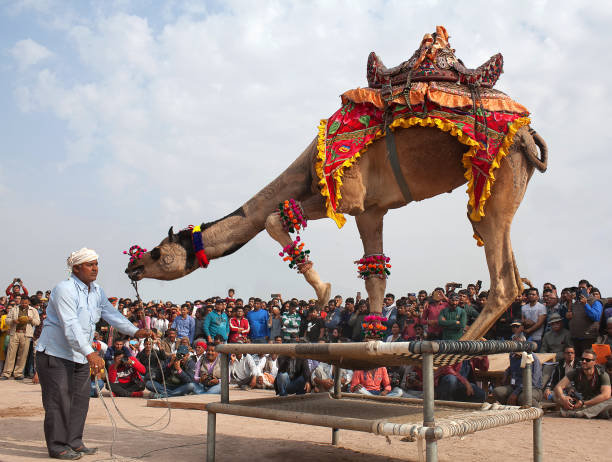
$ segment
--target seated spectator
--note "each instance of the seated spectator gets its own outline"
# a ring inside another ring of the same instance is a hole
[[[355,370],[351,382],[350,388],[351,392],[369,395],[392,396],[399,396],[399,392],[391,393],[392,390],[387,370],[384,366],[379,368],[368,370]]]
[[[313,389],[315,393],[333,392],[333,387],[334,383],[332,367],[331,365],[323,362],[320,362],[311,374],[311,381],[313,385]],[[341,389],[346,389],[352,378],[352,371],[345,369],[341,369]]]
[[[575,350],[573,346],[569,345],[564,348],[563,357],[556,365],[552,372],[547,384],[546,385],[544,391],[544,398],[550,401],[555,397],[552,391],[561,379],[566,376],[568,372],[574,370],[577,365],[575,358]]]
[[[286,396],[292,394],[301,395],[311,391],[310,377],[308,374],[308,367],[305,359],[282,356],[278,357],[278,372],[274,382],[276,394],[280,396]]]
[[[533,359],[532,368],[532,403],[526,403],[525,395],[523,392],[523,370],[521,366],[522,353],[510,353],[510,365],[506,370],[504,376],[504,385],[494,388],[493,392],[496,400],[502,404],[524,406],[530,404],[536,407],[542,398],[542,370],[540,362],[536,355],[532,355]]]
[[[145,366],[144,380],[145,382],[151,380],[158,382],[162,382],[161,372],[167,357],[163,349],[159,348],[160,342],[159,340],[144,339],[144,348],[136,357],[140,363]],[[155,346],[159,347],[156,349],[153,347]]]
[[[476,381],[474,374],[475,370],[487,371],[489,366],[488,356],[484,356],[463,361],[459,363],[438,368],[434,374],[435,392],[437,399],[449,401],[478,402],[484,402],[486,399],[486,392],[475,383]]]
[[[459,306],[460,299],[459,295],[455,293],[451,293],[448,298],[448,305],[440,311],[438,318],[438,324],[442,331],[442,340],[458,340],[462,336],[467,323],[467,315],[464,309]]]
[[[342,343],[342,340],[340,336],[340,330],[338,327],[331,329],[328,339],[329,343]]]
[[[203,341],[197,341],[195,347],[195,351],[192,351],[191,356],[194,362],[197,364],[197,362],[202,360],[202,358],[204,358],[207,346],[207,344]]]
[[[105,362],[106,360],[106,364],[107,370],[111,365],[115,356],[115,353],[119,351],[123,352],[126,358],[131,356],[131,352],[124,343],[125,343],[124,338],[120,337],[117,337],[114,342],[113,345],[108,347],[104,356]]]
[[[400,331],[400,327],[398,322],[394,321],[391,325],[391,334],[387,336],[385,342],[400,342],[404,341]]]
[[[232,354],[230,358],[229,370],[230,376],[230,384],[233,384],[243,389],[247,389],[255,388],[257,378],[262,372],[251,355],[247,354]]]
[[[143,391],[145,387],[141,374],[145,373],[145,367],[134,357],[128,356],[121,350],[117,350],[114,355],[113,362],[108,370],[108,377],[110,385],[110,389],[116,396],[123,397],[143,397]]]
[[[189,354],[189,350],[184,346],[179,346],[176,353],[169,356],[163,368],[166,389],[164,392],[164,386],[155,380],[148,380],[145,384],[146,388],[153,393],[152,397],[156,398],[180,396],[195,393],[194,374],[195,365]]]
[[[208,343],[205,355],[195,367],[194,384],[196,394],[220,394],[221,390],[221,368],[219,360],[219,356],[214,343]]]
[[[234,314],[234,317],[231,318],[229,322],[230,333],[228,339],[228,343],[236,343],[240,340],[244,341],[247,339],[250,332],[250,328],[248,320],[244,316],[244,309],[240,307],[237,307]]]
[[[594,351],[590,349],[585,349],[582,354],[581,367],[568,372],[566,376],[560,380],[554,389],[555,401],[562,406],[561,414],[563,417],[606,418],[612,417],[612,405],[610,377],[606,371],[595,365],[596,357]],[[608,369],[612,371],[612,364],[606,364]]]
[[[392,393],[400,397],[421,399],[423,397],[422,384],[422,370],[420,366],[407,365],[403,365],[398,368],[398,372],[400,377],[399,387],[392,388]]]
[[[598,338],[597,344],[601,344],[608,345],[612,348],[612,316],[608,318],[607,317],[606,326],[606,333]]]
[[[104,357],[108,348],[108,345],[104,342],[103,342],[101,337],[100,332],[96,331],[95,333],[94,331],[94,344],[96,345],[92,345],[95,350],[99,351],[101,357],[105,358]]]
[[[278,373],[278,355],[265,355],[260,361],[259,366],[261,370],[261,374],[257,377],[256,384],[256,388],[261,389],[274,389],[274,382],[276,377]]]
[[[166,354],[168,356],[176,354],[178,346],[177,333],[176,329],[170,328],[166,330],[164,341],[163,339],[161,343],[162,348]]]
[[[563,321],[561,317],[557,312],[550,315],[549,322],[551,329],[545,333],[542,339],[542,346],[540,351],[544,353],[556,353],[556,359],[559,360],[563,359],[563,352],[565,347],[572,344],[569,330],[563,328]]]

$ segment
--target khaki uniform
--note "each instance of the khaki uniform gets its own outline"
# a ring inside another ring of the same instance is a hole
[[[24,310],[19,307],[14,307],[9,312],[6,319],[6,323],[10,328],[10,339],[5,361],[4,368],[2,376],[9,378],[12,374],[16,378],[22,378],[22,377],[35,327],[40,324],[40,320],[38,312],[35,308],[29,307]],[[21,316],[28,316],[32,318],[32,322],[22,323],[18,322]]]

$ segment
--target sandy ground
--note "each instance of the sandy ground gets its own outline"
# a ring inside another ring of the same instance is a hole
[[[340,447],[331,447],[331,429],[271,421],[219,415],[217,419],[217,461],[284,461],[288,459],[292,462],[313,461],[329,462],[334,461],[378,462],[387,461],[419,461],[417,444],[357,432],[341,431]],[[204,461],[206,448],[206,412],[190,410],[173,410],[171,424],[163,431],[142,431],[131,427],[120,419],[113,410],[119,428],[113,453],[118,461],[130,461],[136,458],[147,461]],[[21,382],[11,381],[0,382],[0,461],[37,461],[47,458],[42,424],[44,415],[40,394],[40,387],[27,380]],[[601,461],[612,460],[612,421],[569,419],[546,416],[543,423],[545,460],[558,462],[567,461]],[[530,423],[521,423],[473,434],[463,439],[454,438],[440,441],[438,445],[440,461],[514,461],[532,460],[532,427]],[[109,460],[113,433],[112,425],[100,400],[92,398],[85,430],[86,445],[101,448],[97,455],[82,458],[88,462]],[[141,425],[152,422],[166,411],[163,409],[145,407],[148,400],[140,398],[116,398],[120,410],[129,418]],[[230,400],[265,396],[271,392],[231,390]],[[201,402],[218,401],[219,397],[201,395],[177,398],[173,400]]]

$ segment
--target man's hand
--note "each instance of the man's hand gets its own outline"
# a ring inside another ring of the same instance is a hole
[[[552,391],[548,388],[547,387],[544,391],[544,397],[547,401],[553,394]]]
[[[565,395],[562,395],[560,398],[560,403],[562,407],[566,410],[570,410],[575,408],[574,407],[569,396]]]
[[[304,388],[305,392],[308,393],[311,391],[311,386],[310,382],[306,382]]]
[[[473,396],[474,394],[474,390],[471,384],[469,383],[470,382],[466,383],[466,392],[467,396]]]
[[[389,392],[389,391],[385,389],[386,390],[381,391],[380,396],[386,396]]]
[[[210,336],[208,336],[207,339],[208,343],[212,343],[213,341],[212,337]]]
[[[139,338],[146,338],[148,337],[155,338],[155,335],[153,331],[149,329],[139,329],[134,335],[134,337]]]
[[[513,393],[508,397],[507,404],[508,405],[515,405],[517,404],[518,396],[517,394]]]
[[[573,317],[573,310],[572,312],[571,310],[566,312],[565,317],[566,319],[571,320]]]
[[[363,387],[363,385],[361,384],[357,384],[353,389],[354,392],[356,392],[362,389]]]
[[[87,355],[87,359],[89,363],[90,369],[94,372],[92,373],[96,374],[99,372],[104,369],[105,364],[104,360],[98,353],[94,352],[91,353]]]

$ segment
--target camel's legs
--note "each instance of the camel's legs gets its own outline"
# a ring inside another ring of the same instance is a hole
[[[481,236],[484,242],[485,252],[491,280],[491,286],[486,304],[480,315],[461,339],[477,339],[482,337],[495,323],[520,292],[522,287],[511,244],[510,231],[512,220],[525,192],[530,175],[533,170],[524,165],[526,161],[522,154],[518,152],[512,152],[502,163],[501,167],[496,172],[496,181],[493,187],[492,194],[485,207],[485,215],[480,222],[472,222],[474,231]]]
[[[305,267],[302,273],[307,282],[314,288],[317,296],[317,306],[322,307],[328,303],[331,292],[331,284],[323,282],[311,263]],[[278,213],[272,213],[267,217],[265,226],[268,233],[274,239],[284,248],[293,241],[289,234],[283,228]],[[308,220],[320,219],[326,217],[324,201],[322,195],[315,195],[301,202],[305,214]]]
[[[387,211],[386,209],[374,208],[370,208],[356,217],[356,222],[364,248],[364,255],[379,254],[383,254],[383,218]],[[371,313],[381,313],[382,309],[386,285],[386,279],[374,277],[365,280],[365,286],[368,293]]]

